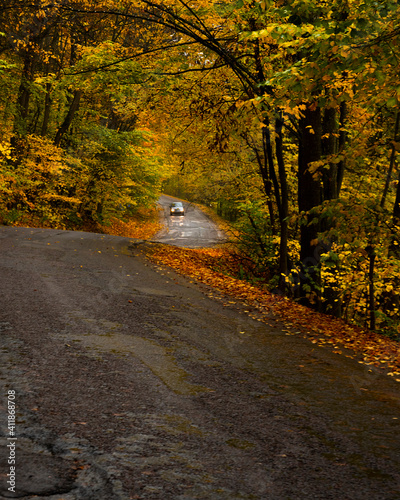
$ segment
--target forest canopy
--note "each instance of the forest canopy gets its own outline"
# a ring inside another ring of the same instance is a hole
[[[112,217],[122,217],[140,207],[154,205],[161,189],[211,206],[231,222],[242,252],[242,274],[316,309],[400,338],[400,254],[399,85],[400,7],[396,1],[331,0],[259,1],[254,0],[185,2],[181,0],[150,1],[108,0],[95,3],[82,0],[44,1],[0,0],[0,86],[1,137],[0,144],[0,215],[4,223],[13,223],[28,214],[56,227],[78,227],[88,221],[107,221]]]

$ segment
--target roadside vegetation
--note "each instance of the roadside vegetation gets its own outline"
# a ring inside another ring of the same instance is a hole
[[[236,242],[234,265],[222,274],[290,299],[294,308],[300,305],[366,331],[375,332],[396,343],[400,340],[400,173],[398,155],[400,148],[399,25],[400,7],[397,1],[275,1],[239,0],[232,2],[165,0],[105,0],[95,3],[84,0],[50,3],[44,0],[0,0],[0,133],[0,219],[3,224],[33,224],[48,227],[110,231],[134,237],[147,237],[157,231],[157,220],[143,213],[153,213],[160,191],[206,205],[225,219]]]
[[[363,382],[368,387],[368,380],[380,373],[384,373],[400,383],[400,351],[398,342],[367,329],[350,324],[341,319],[319,313],[288,298],[272,293],[260,284],[252,284],[239,277],[237,250],[225,246],[212,249],[189,249],[156,244],[146,252],[149,258],[165,272],[165,266],[171,267],[179,273],[192,278],[195,283],[207,285],[209,297],[220,301],[225,307],[239,307],[251,318],[281,329],[288,335],[298,335],[308,339],[314,344],[331,348],[335,353],[352,358],[357,358],[359,363],[366,365],[366,376]]]
[[[111,217],[107,222],[91,221],[80,221],[75,224],[54,223],[33,213],[23,213],[11,224],[16,227],[29,227],[78,230],[126,237],[143,240],[149,240],[162,229],[162,225],[160,221],[159,211],[157,207],[139,207],[132,213],[128,214],[123,217]],[[0,224],[6,225],[10,225],[9,221],[6,221],[0,217]]]

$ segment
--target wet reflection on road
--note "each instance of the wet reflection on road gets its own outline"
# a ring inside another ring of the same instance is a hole
[[[171,216],[169,209],[170,204],[177,199],[164,195],[160,197],[159,203],[163,210],[163,220],[164,228],[162,232],[157,235],[154,241],[179,246],[192,248],[213,246],[223,241],[226,237],[222,231],[200,210],[189,202],[183,202],[185,212],[185,216]]]

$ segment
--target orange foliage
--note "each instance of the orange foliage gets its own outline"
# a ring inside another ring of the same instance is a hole
[[[216,289],[224,294],[226,300],[223,305],[228,306],[237,302],[245,306],[250,317],[268,324],[278,321],[283,322],[282,329],[287,334],[301,335],[309,339],[312,343],[333,348],[336,353],[359,359],[359,362],[374,367],[378,367],[400,382],[400,348],[398,343],[376,333],[347,324],[342,320],[318,313],[284,297],[275,295],[259,287],[227,275],[222,272],[215,271],[216,264],[221,269],[232,269],[232,254],[224,248],[204,249],[195,249],[181,248],[157,244],[150,248],[148,255],[150,260],[160,265],[170,266],[181,274],[194,278],[198,282],[206,284]],[[210,292],[210,297],[216,297]]]
[[[151,238],[162,229],[162,226],[158,220],[131,218],[125,222],[115,218],[111,220],[111,225],[106,226],[100,225],[98,227],[98,232],[106,234],[115,235],[132,238],[147,240]]]
[[[81,226],[76,225],[75,228],[71,223],[67,229],[80,230],[97,233],[121,236],[130,238],[147,240],[151,238],[163,228],[159,221],[158,209],[147,209],[139,209],[136,215],[128,218],[124,221],[116,218],[112,218],[110,224],[106,225],[102,225],[94,222],[90,223],[86,223]],[[11,225],[18,227],[46,228],[59,229],[66,229],[65,225],[60,223],[54,223],[54,221],[50,221],[31,214],[23,214],[23,216]],[[0,225],[3,221],[0,216]]]

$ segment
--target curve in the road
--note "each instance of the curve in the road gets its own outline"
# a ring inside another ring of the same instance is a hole
[[[183,201],[185,216],[170,216],[170,204],[174,201],[182,201],[166,195],[162,195],[159,200],[159,206],[161,207],[162,221],[164,225],[164,229],[156,235],[153,241],[177,246],[190,248],[211,247],[226,240],[226,235],[198,208],[189,202]]]

